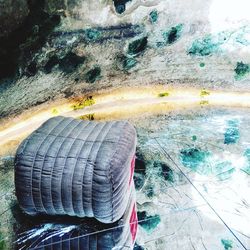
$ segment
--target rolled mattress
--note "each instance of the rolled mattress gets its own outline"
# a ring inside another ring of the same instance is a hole
[[[136,138],[136,133],[134,127],[125,121],[98,122],[90,121],[85,121],[58,116],[50,119],[43,124],[22,142],[17,151],[15,159],[15,181],[16,195],[20,206],[27,214],[34,215],[38,214],[61,215],[66,215],[82,217],[94,217],[98,220],[104,223],[111,223],[116,221],[121,218],[125,211],[131,190],[135,158]]]

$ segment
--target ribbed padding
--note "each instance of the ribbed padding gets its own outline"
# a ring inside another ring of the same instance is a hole
[[[134,245],[135,240],[132,235],[131,230],[131,224],[133,223],[138,224],[137,218],[131,221],[133,210],[136,205],[135,196],[135,190],[133,186],[130,193],[128,194],[129,198],[125,212],[121,219],[115,223],[109,225],[102,228],[99,222],[96,226],[94,219],[91,224],[73,225],[52,224],[48,225],[41,225],[37,228],[34,228],[19,235],[17,242],[16,249],[30,249],[45,250],[49,249],[58,250],[93,250],[130,249],[132,250]],[[100,232],[93,233],[98,230]],[[70,226],[73,229],[69,229]],[[47,229],[43,229],[47,227]]]
[[[27,213],[32,215],[42,213],[53,215],[68,215],[82,217],[94,217],[102,222],[109,223],[116,221],[122,217],[128,202],[129,192],[130,165],[135,153],[136,141],[136,133],[134,128],[128,122],[124,121],[102,122],[84,121],[58,116],[60,117],[51,118],[24,140],[17,150],[15,162],[15,176],[16,194],[21,208]]]

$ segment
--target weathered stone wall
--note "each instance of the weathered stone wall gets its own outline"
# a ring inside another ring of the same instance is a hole
[[[28,28],[32,31],[18,45],[19,50],[18,57],[17,70],[14,78],[2,79],[0,86],[0,116],[5,116],[46,101],[50,99],[78,94],[105,88],[151,84],[180,85],[240,91],[249,91],[250,83],[250,20],[247,10],[249,6],[248,2],[243,0],[238,1],[192,0],[183,1],[179,0],[155,0],[145,1],[141,0],[125,1],[96,1],[67,0],[62,1],[45,1],[40,13],[46,13],[45,18],[35,22]],[[56,18],[56,15],[61,15],[60,25]]]

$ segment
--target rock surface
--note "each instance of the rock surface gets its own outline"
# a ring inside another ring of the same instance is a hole
[[[27,16],[29,12],[29,10],[27,0],[1,0],[0,3],[0,38],[6,36],[11,32],[18,28],[19,26],[24,20]]]
[[[80,0],[58,1],[45,1],[39,0],[40,6],[36,11],[30,9],[29,17],[33,25],[22,29],[27,30],[29,34],[19,33],[20,43],[14,45],[7,50],[0,46],[0,50],[7,51],[5,56],[1,56],[1,61],[10,61],[7,74],[2,74],[5,68],[1,66],[0,75],[0,117],[7,116],[52,99],[68,96],[68,88],[71,94],[84,94],[102,89],[121,86],[137,86],[157,83],[176,86],[181,85],[203,88],[224,89],[239,91],[249,91],[250,87],[249,81],[250,47],[249,35],[250,31],[250,23],[249,16],[244,11],[244,4],[240,5],[235,1],[231,1],[229,6],[234,12],[227,11],[221,12],[221,5],[216,1],[210,0],[205,3],[201,0],[193,1],[170,0],[146,1],[139,0],[127,1],[84,1]],[[79,63],[69,60],[69,68],[60,66],[69,53],[75,54],[75,58],[85,58],[84,63]],[[127,6],[122,13],[117,13],[115,6],[121,4]],[[39,20],[33,21],[32,16],[41,16]],[[61,15],[61,22],[56,18]],[[33,91],[26,94],[29,89]],[[13,46],[19,50],[12,49]]]

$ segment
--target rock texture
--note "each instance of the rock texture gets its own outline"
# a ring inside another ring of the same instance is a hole
[[[27,16],[29,12],[29,10],[27,0],[1,0],[0,3],[0,38],[4,36],[6,36],[11,32],[18,28]]]
[[[51,99],[78,94],[84,94],[106,88],[121,86],[131,86],[160,83],[166,85],[177,85],[194,86],[200,88],[227,89],[238,91],[249,91],[250,67],[250,23],[249,16],[245,10],[248,4],[243,1],[239,5],[238,1],[221,2],[210,0],[205,2],[201,0],[191,1],[172,0],[144,1],[140,0],[124,1],[84,1],[80,0],[56,1],[40,1],[40,16],[45,17],[36,22],[29,28],[30,32],[16,47],[21,48],[16,55],[9,51],[4,59],[12,58],[8,79],[2,77],[0,85],[0,117],[7,116]],[[121,14],[117,9],[119,5],[125,6]],[[229,7],[222,11],[224,3]],[[61,22],[56,18],[61,14]],[[32,88],[32,92],[27,93]]]

